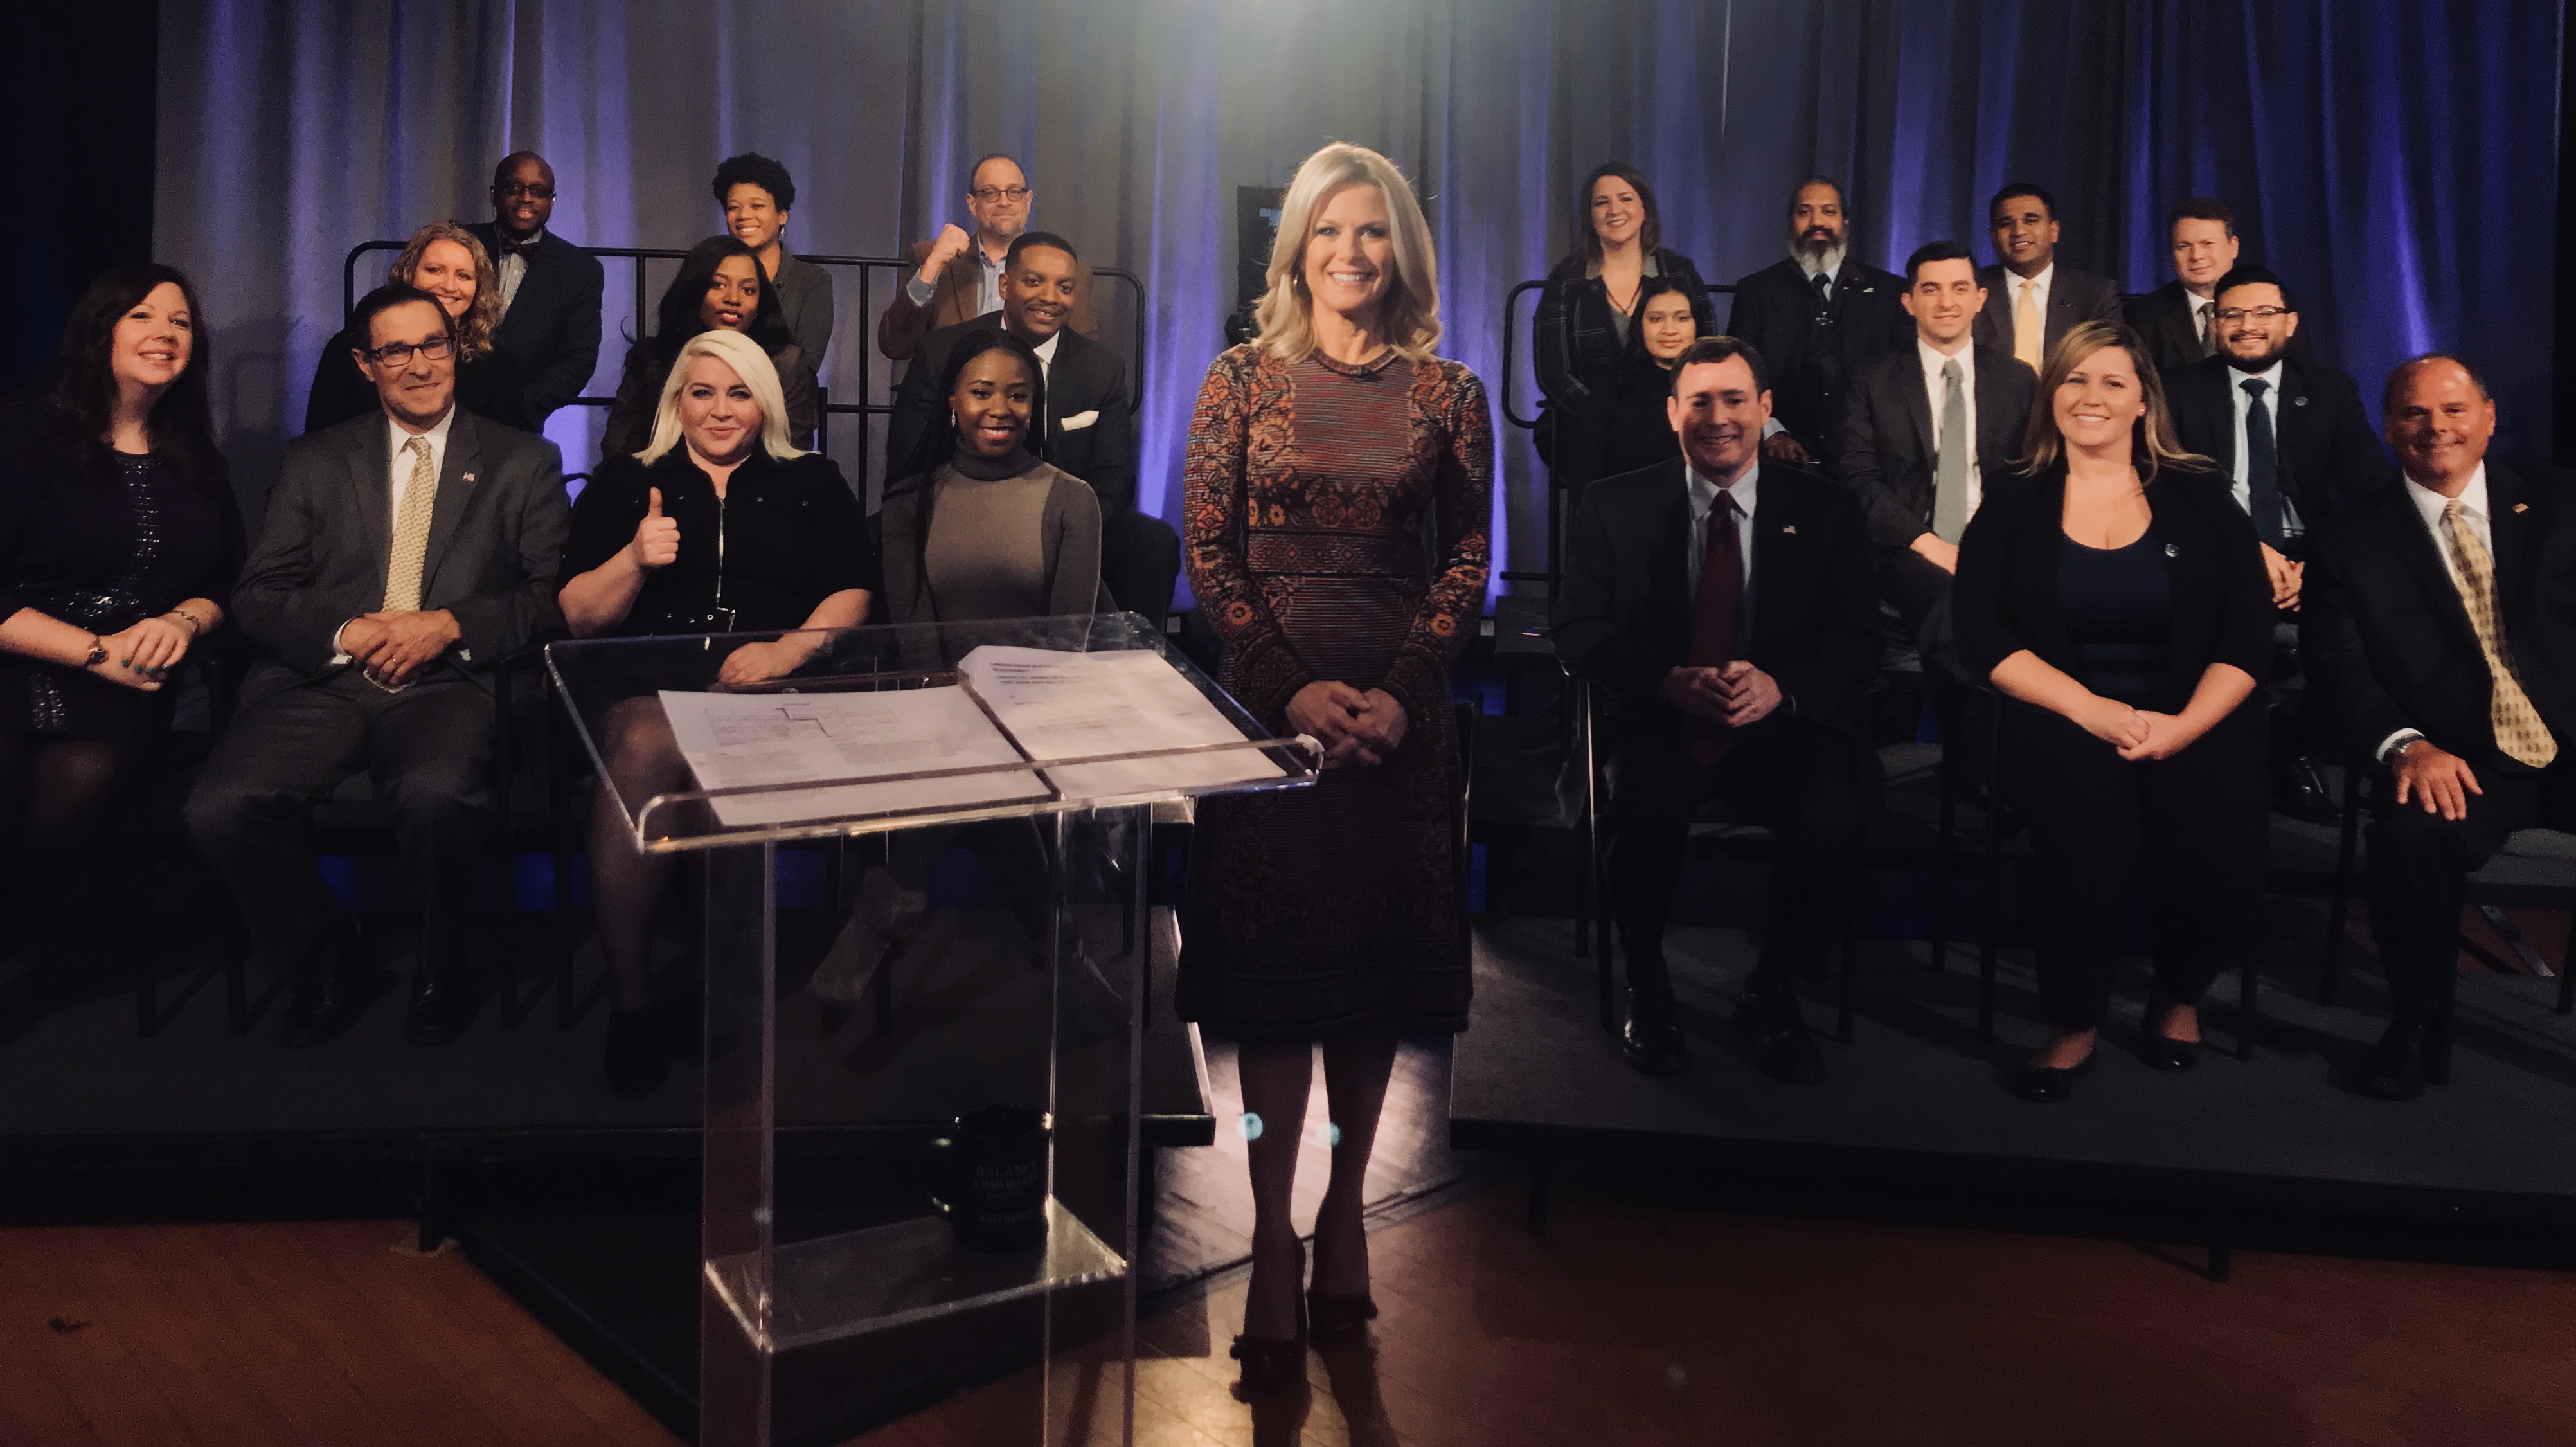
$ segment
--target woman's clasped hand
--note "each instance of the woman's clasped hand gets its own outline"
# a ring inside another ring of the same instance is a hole
[[[1380,764],[1395,752],[1407,731],[1408,719],[1402,704],[1382,689],[1359,690],[1344,682],[1323,680],[1308,684],[1290,699],[1285,711],[1291,727],[1314,738],[1326,748],[1322,768]]]

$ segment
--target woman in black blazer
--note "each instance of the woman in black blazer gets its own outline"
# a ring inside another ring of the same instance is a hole
[[[1590,481],[1616,470],[1606,465],[1612,431],[1621,422],[1619,395],[1643,367],[1650,369],[1638,320],[1653,280],[1679,279],[1693,303],[1696,336],[1715,335],[1715,320],[1702,279],[1691,259],[1663,246],[1654,193],[1639,172],[1622,162],[1608,162],[1587,177],[1578,198],[1574,250],[1549,272],[1533,327],[1537,376],[1544,401],[1539,444],[1555,478],[1577,495]]]
[[[2056,1035],[2023,1068],[2015,1089],[2033,1101],[2065,1099],[2074,1073],[2090,1064],[2126,937],[2132,887],[2143,863],[2151,892],[2155,978],[2142,1054],[2156,1069],[2187,1069],[2197,1058],[2197,1000],[2245,947],[2262,882],[2267,815],[2266,710],[2254,687],[2270,660],[2274,609],[2255,534],[2221,476],[2178,446],[2144,342],[2119,323],[2090,322],[2069,331],[2048,356],[2024,449],[2023,474],[1987,494],[1962,539],[1954,592],[1954,625],[1962,658],[2007,697],[2004,786],[2031,826],[2040,990]]]

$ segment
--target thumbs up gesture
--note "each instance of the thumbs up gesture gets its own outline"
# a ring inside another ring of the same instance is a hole
[[[657,487],[649,490],[648,511],[638,525],[629,549],[636,564],[643,571],[649,572],[676,562],[681,532],[677,522],[663,514],[661,493]]]

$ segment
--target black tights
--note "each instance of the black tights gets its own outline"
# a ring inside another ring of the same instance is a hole
[[[56,898],[78,869],[114,834],[121,790],[135,762],[130,751],[112,742],[55,738],[39,734],[0,730],[0,919],[21,926]]]

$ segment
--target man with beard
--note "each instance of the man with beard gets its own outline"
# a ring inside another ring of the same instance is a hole
[[[2371,428],[2353,378],[2297,357],[2291,350],[2300,317],[2278,276],[2258,267],[2237,266],[2213,286],[2212,322],[2220,353],[2164,374],[2177,438],[2187,450],[2209,457],[2232,479],[2234,495],[2253,519],[2277,606],[2294,619],[2301,601],[2308,531],[2325,517],[2388,485],[2394,474]],[[2340,813],[2293,717],[2277,713],[2273,736],[2275,808],[2310,822],[2332,822]],[[2294,652],[2275,661],[2276,682],[2296,675],[2299,661]]]
[[[1903,284],[1898,277],[1847,257],[1850,215],[1841,185],[1818,175],[1800,184],[1789,202],[1787,232],[1788,258],[1738,281],[1727,332],[1751,345],[1769,361],[1778,401],[1777,414],[1761,445],[1770,461],[1832,468],[1839,452],[1846,380],[1862,363],[1905,347],[1913,336],[1913,324],[1901,306]]]
[[[1101,579],[1118,605],[1160,623],[1169,610],[1180,566],[1178,536],[1169,524],[1137,508],[1136,439],[1125,368],[1115,353],[1065,325],[1077,307],[1084,272],[1070,242],[1048,232],[1024,231],[1007,251],[996,310],[927,334],[920,342],[894,397],[888,430],[886,480],[893,482],[929,468],[942,458],[922,455],[926,443],[946,444],[945,399],[935,394],[953,347],[974,330],[1004,329],[1030,342],[1044,369],[1044,451],[1047,462],[1089,484],[1098,496],[1101,514]]]
[[[555,176],[547,162],[534,152],[521,151],[504,158],[496,168],[490,194],[495,214],[493,222],[465,227],[482,245],[495,268],[504,311],[493,342],[508,375],[524,378],[522,414],[531,430],[541,431],[548,416],[580,395],[596,368],[601,334],[603,270],[596,258],[548,229],[557,191]]]
[[[2046,354],[2069,329],[2087,320],[2122,321],[2119,290],[2110,280],[2055,263],[2060,233],[2053,197],[2045,188],[2028,182],[2003,186],[1990,203],[1990,233],[2001,263],[1980,272],[1989,297],[1974,330],[1977,343],[2003,349],[2037,373],[2043,372]]]
[[[981,158],[970,170],[966,205],[978,228],[971,233],[951,222],[934,240],[913,245],[907,255],[915,267],[879,318],[877,341],[881,355],[896,361],[912,359],[923,336],[934,329],[954,326],[1001,309],[1000,284],[1010,246],[1028,227],[1035,193],[1019,164],[998,152]],[[1091,303],[1092,277],[1088,267],[1079,267],[1070,320],[1075,331],[1096,339],[1099,327]]]
[[[1578,515],[1551,634],[1561,659],[1602,697],[1610,741],[1608,879],[1629,988],[1623,1051],[1633,1067],[1652,1075],[1676,1070],[1687,1057],[1662,941],[1694,814],[1712,800],[1746,809],[1777,837],[1760,951],[1734,1016],[1759,1068],[1786,1083],[1816,1083],[1825,1071],[1793,986],[1800,968],[1820,963],[1836,938],[1863,837],[1880,785],[1876,756],[1862,738],[1861,700],[1878,667],[1878,612],[1862,508],[1852,493],[1809,472],[1762,458],[1759,438],[1773,407],[1762,355],[1733,336],[1697,340],[1676,359],[1667,411],[1683,456],[1593,484]]]
[[[2153,292],[2129,298],[2122,308],[2129,324],[2146,341],[2158,372],[2169,376],[2220,351],[2222,338],[2209,319],[2216,308],[2215,291],[2220,278],[2237,265],[2241,247],[2231,210],[2217,197],[2196,197],[2177,204],[2168,217],[2169,248],[2177,277]],[[2293,332],[2287,354],[2303,363],[2313,360],[2306,336]]]

